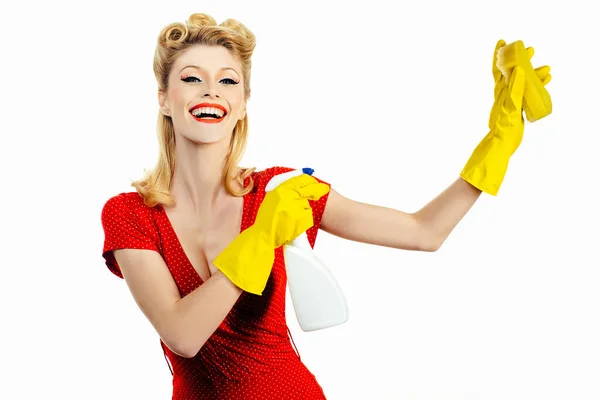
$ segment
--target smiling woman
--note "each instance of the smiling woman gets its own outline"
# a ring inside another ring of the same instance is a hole
[[[141,180],[133,183],[136,191],[111,196],[102,209],[102,222],[105,233],[103,256],[110,271],[125,280],[137,304],[160,336],[160,343],[173,374],[173,399],[324,399],[324,393],[313,375],[301,361],[291,342],[285,318],[286,274],[281,246],[305,230],[313,247],[328,196],[329,185],[308,175],[301,176],[267,194],[266,185],[272,177],[292,169],[275,166],[259,172],[237,167],[246,143],[247,127],[246,105],[250,95],[250,61],[255,45],[254,35],[238,21],[228,20],[219,25],[208,15],[194,13],[185,24],[175,23],[166,26],[159,35],[153,68],[158,82],[159,119],[158,124],[160,155],[156,167]]]
[[[539,79],[538,89],[550,81],[549,68],[528,69],[533,48],[504,77],[496,65],[496,53],[507,44],[499,40],[493,54],[494,99],[487,134],[473,152],[458,178],[443,192],[414,214],[350,200],[331,188],[328,183],[304,173],[266,192],[269,179],[293,169],[275,166],[261,171],[237,167],[246,145],[251,62],[256,38],[240,21],[228,20],[219,25],[206,14],[193,14],[186,23],[169,24],[159,34],[153,66],[158,85],[158,133],[160,151],[157,165],[142,180],[132,183],[136,190],[110,197],[101,211],[105,238],[102,256],[111,272],[125,280],[136,303],[160,336],[160,342],[173,374],[173,399],[325,399],[324,391],[294,349],[285,318],[286,274],[282,246],[305,232],[313,248],[319,229],[349,240],[400,249],[434,251],[438,249],[483,192],[496,195],[503,180],[509,160],[519,146],[524,132],[523,99],[526,80]]]
[[[246,103],[242,75],[242,65],[225,47],[206,44],[198,44],[184,51],[175,62],[168,76],[168,87],[159,91],[159,101],[162,113],[172,118],[174,125],[178,126],[182,136],[194,141],[208,143],[222,141],[224,137],[230,136],[238,121],[243,120],[246,114],[245,109]],[[201,129],[197,127],[197,122],[212,124],[220,124]],[[203,91],[202,97],[197,94],[199,90]],[[194,64],[194,60],[199,60],[198,65]]]

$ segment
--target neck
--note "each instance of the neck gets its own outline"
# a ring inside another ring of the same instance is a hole
[[[182,208],[194,213],[194,215],[207,217],[213,214],[219,204],[225,199],[232,196],[227,193],[223,181],[223,170],[229,145],[227,141],[210,144],[198,144],[178,137],[176,148],[176,165],[171,184],[171,194],[176,201],[178,208]]]

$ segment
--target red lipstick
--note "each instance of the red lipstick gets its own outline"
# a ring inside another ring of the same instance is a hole
[[[192,116],[196,121],[206,123],[218,123],[222,121],[225,117],[227,114],[227,110],[222,106],[218,104],[214,103],[201,103],[192,107],[189,111]],[[204,107],[208,107],[215,108],[219,109],[223,111],[223,115],[221,118],[201,119],[194,116],[192,112],[197,109]]]

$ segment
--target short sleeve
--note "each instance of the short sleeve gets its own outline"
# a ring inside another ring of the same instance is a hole
[[[105,204],[101,212],[101,221],[105,237],[102,255],[109,270],[118,277],[123,278],[120,268],[113,254],[113,250],[126,248],[135,249],[143,249],[159,251],[156,242],[150,233],[149,225],[150,221],[145,221],[140,216],[140,210],[135,207],[124,194],[120,194],[109,199]]]
[[[314,222],[313,227],[309,228],[306,232],[310,245],[314,248],[314,247],[321,222],[329,196],[329,192],[317,200],[309,200],[309,203],[312,209]],[[314,175],[313,176],[319,183],[323,183],[327,185],[331,188],[331,184],[330,184]]]
[[[329,192],[317,200],[309,200],[313,215],[313,226],[306,231],[307,238],[312,248],[314,247],[321,222],[329,196]],[[280,166],[276,166],[265,170],[265,176],[267,182],[271,177],[294,170],[294,168]],[[321,179],[313,173],[312,176],[320,183],[325,184],[331,188],[331,185],[327,182]],[[266,185],[268,183],[264,181],[262,185]]]

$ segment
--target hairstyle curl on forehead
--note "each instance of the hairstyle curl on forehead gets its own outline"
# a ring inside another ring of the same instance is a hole
[[[190,47],[198,44],[225,47],[241,63],[244,86],[244,93],[247,100],[250,96],[250,77],[252,64],[251,60],[256,44],[255,36],[245,25],[234,19],[227,19],[219,25],[211,15],[197,13],[190,16],[185,23],[175,22],[164,27],[158,37],[154,60],[154,72],[160,90],[166,90],[168,86],[168,76],[177,58]]]

